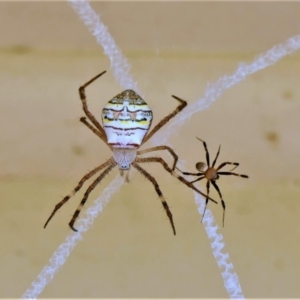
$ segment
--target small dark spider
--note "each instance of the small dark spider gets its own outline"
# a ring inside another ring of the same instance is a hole
[[[206,186],[207,190],[207,195],[209,195],[210,183],[211,183],[217,191],[220,197],[223,209],[223,226],[224,228],[225,210],[226,207],[220,189],[215,181],[219,179],[220,175],[232,175],[245,178],[249,178],[248,175],[233,173],[232,171],[238,167],[240,163],[234,162],[223,162],[215,169],[215,165],[220,152],[221,145],[219,146],[218,151],[214,160],[211,167],[210,164],[210,158],[206,142],[197,137],[203,144],[206,154],[206,165],[204,162],[200,162],[196,163],[196,168],[200,173],[194,173],[184,172],[177,168],[182,174],[186,175],[199,176],[196,180],[190,181],[190,183],[194,183],[203,179],[206,178],[207,180]],[[227,171],[220,172],[219,170],[227,165],[235,165],[231,170]],[[206,209],[208,202],[208,198],[206,198],[205,208],[203,213],[201,222],[202,222]]]

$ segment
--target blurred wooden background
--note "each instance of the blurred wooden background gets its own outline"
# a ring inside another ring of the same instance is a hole
[[[53,252],[69,233],[68,223],[80,200],[81,193],[61,209],[44,231],[43,226],[55,204],[74,187],[83,174],[106,159],[111,155],[109,149],[79,122],[82,112],[77,88],[102,70],[108,70],[107,74],[89,88],[87,92],[90,108],[99,119],[104,104],[122,90],[110,72],[110,61],[67,2],[0,2],[0,199],[0,235],[3,241],[0,253],[0,298],[19,297],[36,277]],[[225,228],[220,229],[246,298],[286,298],[299,297],[299,269],[300,215],[299,192],[300,187],[299,132],[299,81],[300,61],[298,52],[281,60],[276,64],[249,77],[243,82],[226,91],[209,109],[195,114],[170,140],[181,159],[185,160],[189,170],[193,172],[195,162],[205,160],[204,149],[195,136],[205,139],[213,156],[222,144],[219,161],[238,161],[241,165],[236,171],[250,175],[250,179],[222,178],[219,183],[227,205]],[[158,166],[146,165],[147,169],[156,177],[173,213],[178,234],[175,238],[152,185],[138,174],[132,171],[130,184],[121,188],[71,255],[66,264],[41,295],[45,298],[72,297],[202,297],[227,298],[227,294],[197,210],[192,193]],[[259,54],[295,35],[300,34],[300,3],[267,2],[263,3],[209,2],[190,3],[164,2],[93,2],[92,5],[130,62],[132,74],[154,114],[154,125],[177,105],[170,95],[175,94],[191,103],[202,97],[208,82],[213,82],[224,75],[233,73],[240,62],[250,63]],[[103,181],[87,203],[87,207],[117,174],[116,170]],[[218,225],[222,225],[222,206],[210,204]],[[212,196],[218,200],[217,194],[212,190]]]

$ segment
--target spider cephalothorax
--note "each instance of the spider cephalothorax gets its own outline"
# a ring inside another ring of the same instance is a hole
[[[102,116],[103,128],[88,109],[85,92],[85,88],[106,72],[105,71],[96,76],[79,88],[80,97],[86,117],[83,117],[79,120],[84,124],[109,146],[113,153],[112,157],[102,164],[86,174],[71,193],[65,197],[57,204],[44,226],[45,227],[59,208],[71,198],[76,192],[80,190],[84,182],[102,170],[102,171],[94,181],[87,189],[80,204],[74,214],[69,224],[72,230],[77,231],[74,227],[75,222],[90,193],[115,166],[118,166],[121,176],[126,170],[126,181],[129,181],[128,177],[131,166],[138,170],[142,174],[152,183],[161,201],[172,226],[174,236],[176,233],[172,214],[155,178],[139,165],[140,163],[155,162],[160,163],[166,171],[177,178],[186,185],[213,202],[217,202],[197,189],[183,177],[174,172],[178,158],[175,152],[169,146],[163,145],[141,150],[137,149],[152,137],[155,133],[186,106],[187,102],[175,96],[171,96],[180,102],[175,110],[163,119],[148,133],[153,117],[152,111],[147,104],[137,93],[132,90],[126,90],[111,99],[103,109]],[[138,157],[142,154],[160,150],[165,150],[169,152],[174,159],[172,169],[161,157]]]
[[[217,153],[215,159],[210,167],[210,158],[206,142],[198,138],[196,138],[202,142],[206,153],[206,163],[202,162],[196,163],[196,169],[200,172],[198,173],[183,172],[177,168],[182,174],[187,175],[198,176],[198,178],[190,182],[192,184],[205,178],[207,181],[206,185],[207,191],[207,195],[209,195],[210,187],[210,182],[217,191],[220,197],[223,209],[223,225],[224,227],[225,211],[226,206],[220,190],[216,182],[220,177],[220,175],[231,175],[238,176],[244,178],[249,178],[248,175],[233,173],[232,171],[238,167],[240,163],[234,162],[223,162],[215,169],[215,165],[220,152],[220,145]],[[235,165],[230,171],[220,171],[225,165]],[[206,198],[206,202],[205,207],[202,218],[203,219],[208,202],[208,198]]]

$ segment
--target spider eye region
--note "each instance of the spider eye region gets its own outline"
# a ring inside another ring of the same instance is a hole
[[[112,100],[111,99],[103,109],[102,116],[103,127],[106,133],[108,144],[115,148],[136,148],[140,146],[151,125],[153,116],[152,111],[144,100],[132,90],[127,90],[115,96]]]

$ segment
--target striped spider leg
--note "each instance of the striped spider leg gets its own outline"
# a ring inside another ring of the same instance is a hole
[[[139,163],[152,162],[157,162],[161,164],[166,171],[190,188],[214,202],[217,202],[197,189],[194,185],[175,172],[176,164],[178,160],[177,154],[168,146],[162,145],[142,150],[138,150],[142,145],[152,137],[155,133],[186,106],[187,102],[175,96],[171,96],[180,102],[176,109],[164,118],[148,133],[150,127],[152,122],[153,115],[152,111],[144,100],[136,93],[132,90],[126,90],[112,98],[102,110],[102,118],[103,128],[100,124],[89,110],[87,104],[85,88],[105,73],[105,71],[96,76],[79,88],[79,93],[82,104],[83,110],[86,116],[81,118],[80,121],[102,140],[111,150],[113,155],[108,160],[84,175],[72,192],[63,198],[55,207],[43,228],[45,228],[54,215],[74,194],[78,192],[86,181],[101,171],[102,171],[87,189],[69,224],[72,230],[77,231],[74,224],[81,210],[88,198],[90,193],[115,166],[118,166],[121,176],[125,176],[126,181],[129,182],[129,171],[132,166],[148,179],[153,184],[154,188],[160,199],[171,224],[175,236],[176,232],[172,214],[166,201],[155,178],[139,165]],[[151,152],[164,150],[169,152],[173,158],[173,164],[171,169],[161,157],[154,157],[140,158],[139,156],[145,153]]]
[[[224,228],[225,212],[225,202],[223,198],[219,187],[216,182],[220,177],[220,175],[232,175],[244,178],[249,178],[248,175],[233,173],[232,171],[238,167],[240,163],[234,162],[223,162],[215,169],[215,165],[220,152],[221,145],[219,146],[218,151],[214,160],[210,167],[210,157],[207,146],[206,142],[197,137],[198,140],[202,142],[206,153],[206,165],[204,162],[200,162],[196,163],[196,169],[200,172],[194,173],[184,172],[178,169],[181,173],[185,175],[198,176],[198,178],[190,182],[192,184],[205,178],[207,180],[206,185],[207,195],[209,195],[210,189],[210,182],[218,193],[221,200],[222,205],[223,209],[223,226]],[[225,165],[232,165],[234,166],[231,170],[227,171],[220,171]],[[201,222],[202,222],[206,209],[208,203],[208,199],[206,198],[205,208],[202,217]]]

